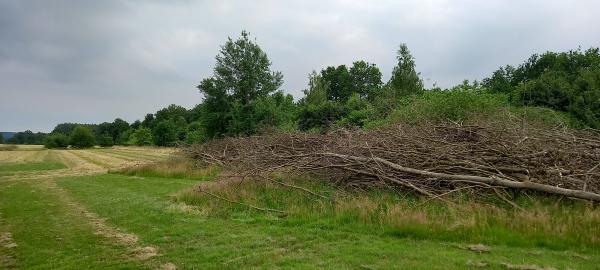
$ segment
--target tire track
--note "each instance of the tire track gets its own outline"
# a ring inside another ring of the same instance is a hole
[[[25,172],[7,176],[0,176],[0,188],[6,188],[23,181],[31,183],[32,188],[40,189],[45,192],[55,194],[59,203],[63,205],[74,215],[79,215],[84,217],[86,221],[90,223],[95,233],[107,239],[114,244],[126,247],[127,252],[123,256],[132,260],[148,265],[150,259],[160,255],[160,250],[154,246],[142,245],[136,234],[126,232],[117,227],[107,223],[105,219],[91,211],[71,197],[67,191],[57,185],[55,179],[63,177],[91,175],[106,173],[111,169],[138,164],[147,163],[160,159],[160,156],[153,160],[136,157],[126,157],[113,153],[94,152],[93,150],[50,150],[42,152],[34,153],[13,153],[13,156],[9,155],[1,156],[11,160],[22,160],[53,159],[58,160],[68,167],[64,169],[44,171]],[[0,268],[12,269],[16,264],[15,255],[9,252],[4,252],[4,249],[17,247],[17,243],[13,242],[11,232],[5,232],[0,215]],[[175,265],[169,262],[160,266],[161,269],[176,269]]]
[[[17,261],[15,255],[14,249],[18,246],[14,240],[11,233],[8,229],[4,223],[2,218],[2,214],[0,212],[0,269],[17,269]]]
[[[67,191],[57,185],[51,178],[47,180],[41,181],[36,186],[56,195],[63,205],[65,205],[68,209],[74,213],[80,213],[92,226],[94,230],[94,234],[99,235],[110,240],[112,242],[116,244],[127,248],[127,257],[136,260],[144,261],[159,255],[159,251],[157,247],[140,245],[139,238],[136,234],[124,232],[124,231],[107,223],[104,218],[102,218],[95,213],[88,210],[82,205],[74,200],[68,193]]]

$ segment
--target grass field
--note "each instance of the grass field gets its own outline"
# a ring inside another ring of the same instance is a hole
[[[595,207],[582,203],[574,203],[564,208],[548,203],[530,205],[524,200],[525,212],[518,213],[489,206],[465,203],[462,215],[436,203],[375,193],[358,196],[343,194],[326,185],[295,180],[289,183],[305,186],[337,199],[335,203],[315,199],[300,192],[278,187],[271,183],[251,182],[222,185],[212,184],[219,169],[192,170],[190,165],[177,160],[164,162],[173,149],[116,147],[107,149],[73,150],[46,150],[31,148],[0,152],[0,269],[234,269],[247,268],[270,269],[522,269],[600,269],[600,215]],[[199,184],[211,193],[248,204],[285,210],[287,215],[254,210],[193,191]],[[490,251],[477,250],[480,242]]]

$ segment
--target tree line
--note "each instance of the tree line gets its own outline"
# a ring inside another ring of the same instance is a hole
[[[173,104],[132,123],[117,118],[113,121],[96,124],[85,124],[65,123],[57,125],[50,134],[36,134],[29,131],[16,134],[11,140],[16,143],[46,142],[46,147],[78,147],[122,145],[147,145],[168,146],[184,143],[193,144],[224,136],[246,136],[275,130],[321,132],[337,127],[363,127],[398,114],[418,114],[411,117],[420,118],[435,114],[440,119],[459,117],[469,110],[478,110],[493,103],[516,107],[539,106],[563,112],[573,119],[578,127],[600,128],[600,56],[598,48],[557,53],[551,52],[536,54],[517,67],[507,66],[500,68],[482,82],[464,83],[448,89],[433,88],[426,89],[415,67],[415,61],[406,44],[400,44],[396,57],[397,62],[388,81],[382,81],[382,73],[376,64],[360,60],[355,61],[350,65],[329,66],[319,71],[314,71],[308,75],[308,85],[302,98],[297,101],[280,89],[283,83],[282,72],[272,70],[272,64],[267,55],[247,32],[243,31],[237,39],[228,38],[216,57],[216,63],[211,77],[203,79],[197,87],[203,98],[202,102],[190,110]],[[435,109],[411,109],[425,103]]]

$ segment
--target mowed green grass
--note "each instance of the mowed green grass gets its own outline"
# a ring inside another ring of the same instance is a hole
[[[235,211],[224,217],[204,213],[199,209],[174,202],[178,192],[197,184],[198,180],[131,176],[110,174],[90,177],[67,178],[59,181],[59,185],[90,210],[106,218],[108,223],[139,236],[141,244],[155,246],[160,249],[161,256],[152,260],[151,265],[158,266],[170,261],[182,269],[291,268],[298,269],[326,268],[331,269],[468,269],[470,262],[485,262],[488,269],[506,269],[501,263],[522,264],[533,264],[561,269],[600,269],[600,258],[597,251],[573,248],[563,250],[538,247],[521,247],[514,245],[491,245],[492,252],[485,253],[473,252],[464,248],[469,242],[433,240],[422,237],[399,237],[384,230],[378,231],[371,227],[357,226],[351,221],[346,225],[339,222],[312,220],[301,222],[276,215],[253,211]]]
[[[56,157],[52,155],[48,155],[44,160],[32,162],[0,162],[0,176],[8,176],[18,174],[24,172],[29,172],[44,171],[61,169],[68,168],[63,163],[56,159]]]
[[[24,172],[44,171],[68,168],[61,161],[56,152],[42,149],[35,145],[31,146],[14,146],[18,151],[7,151],[2,154],[8,157],[11,157],[11,159],[0,161],[0,176],[9,175],[13,175],[17,173]],[[19,157],[27,156],[21,160],[18,158]]]
[[[487,265],[482,269],[507,269],[503,264],[530,265],[560,269],[600,269],[600,253],[598,249],[597,216],[582,219],[581,214],[597,215],[597,210],[585,204],[559,208],[532,208],[547,211],[503,216],[502,212],[472,212],[482,216],[472,218],[479,225],[457,230],[445,228],[455,226],[453,218],[431,223],[427,218],[454,217],[443,213],[451,210],[433,202],[414,208],[399,208],[382,216],[377,213],[408,198],[369,193],[330,205],[296,190],[254,182],[226,187],[222,195],[251,204],[289,211],[287,216],[254,210],[222,201],[191,190],[199,183],[213,180],[219,170],[215,168],[198,169],[193,163],[183,163],[179,159],[121,170],[117,173],[56,179],[40,179],[20,180],[13,177],[4,182],[0,173],[0,234],[11,233],[16,247],[5,247],[0,240],[0,269],[155,269],[172,262],[179,269],[323,269],[467,269],[478,263]],[[93,224],[72,203],[78,204],[102,218],[108,226],[139,237],[138,247],[150,246],[158,248],[159,256],[143,261],[135,259],[128,248],[96,233]],[[57,162],[56,156],[48,155],[45,159],[20,163],[11,173],[40,172],[53,166],[38,164]],[[295,182],[290,183],[302,185],[330,196],[337,190],[317,182]],[[475,252],[467,249],[468,245],[482,242],[490,247],[491,252]],[[541,222],[527,221],[519,222],[518,218],[545,219]],[[67,193],[56,192],[54,182]],[[422,205],[418,200],[411,204]],[[393,213],[401,215],[398,220]],[[555,225],[562,226],[553,231]]]
[[[80,215],[69,210],[55,194],[34,184],[23,182],[15,183],[0,183],[0,232],[10,232],[17,247],[13,248],[4,248],[0,245],[0,252],[12,257],[12,263],[5,262],[0,258],[0,269],[6,268],[29,269],[75,269],[92,268],[96,269],[105,268],[131,268],[138,267],[124,256],[124,248],[110,243],[103,238],[94,234],[94,230],[87,220]]]

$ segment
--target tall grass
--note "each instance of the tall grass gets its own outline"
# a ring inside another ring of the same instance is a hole
[[[340,230],[355,229],[406,237],[424,239],[435,239],[462,242],[479,242],[515,246],[561,248],[572,247],[586,249],[600,248],[600,210],[596,206],[580,202],[565,202],[545,201],[540,197],[524,197],[516,201],[524,210],[515,209],[497,202],[484,202],[464,196],[454,196],[452,205],[439,201],[427,201],[423,198],[384,191],[355,192],[340,190],[327,183],[302,179],[293,179],[286,182],[309,188],[332,198],[325,200],[301,191],[262,180],[226,181],[203,185],[202,189],[224,198],[250,205],[283,210],[289,214],[282,222],[292,226],[303,225],[335,228]],[[262,217],[271,220],[269,213],[257,211],[239,204],[234,204],[194,190],[179,193],[174,199],[177,203],[184,203],[196,207],[199,213],[217,217],[226,218],[245,216]]]
[[[196,179],[200,180],[212,177],[219,173],[219,168],[215,167],[201,168],[197,166],[193,161],[182,158],[172,158],[167,160],[158,162],[139,165],[111,171],[109,172],[127,175],[132,175],[144,177],[161,177],[168,178],[191,179]]]

